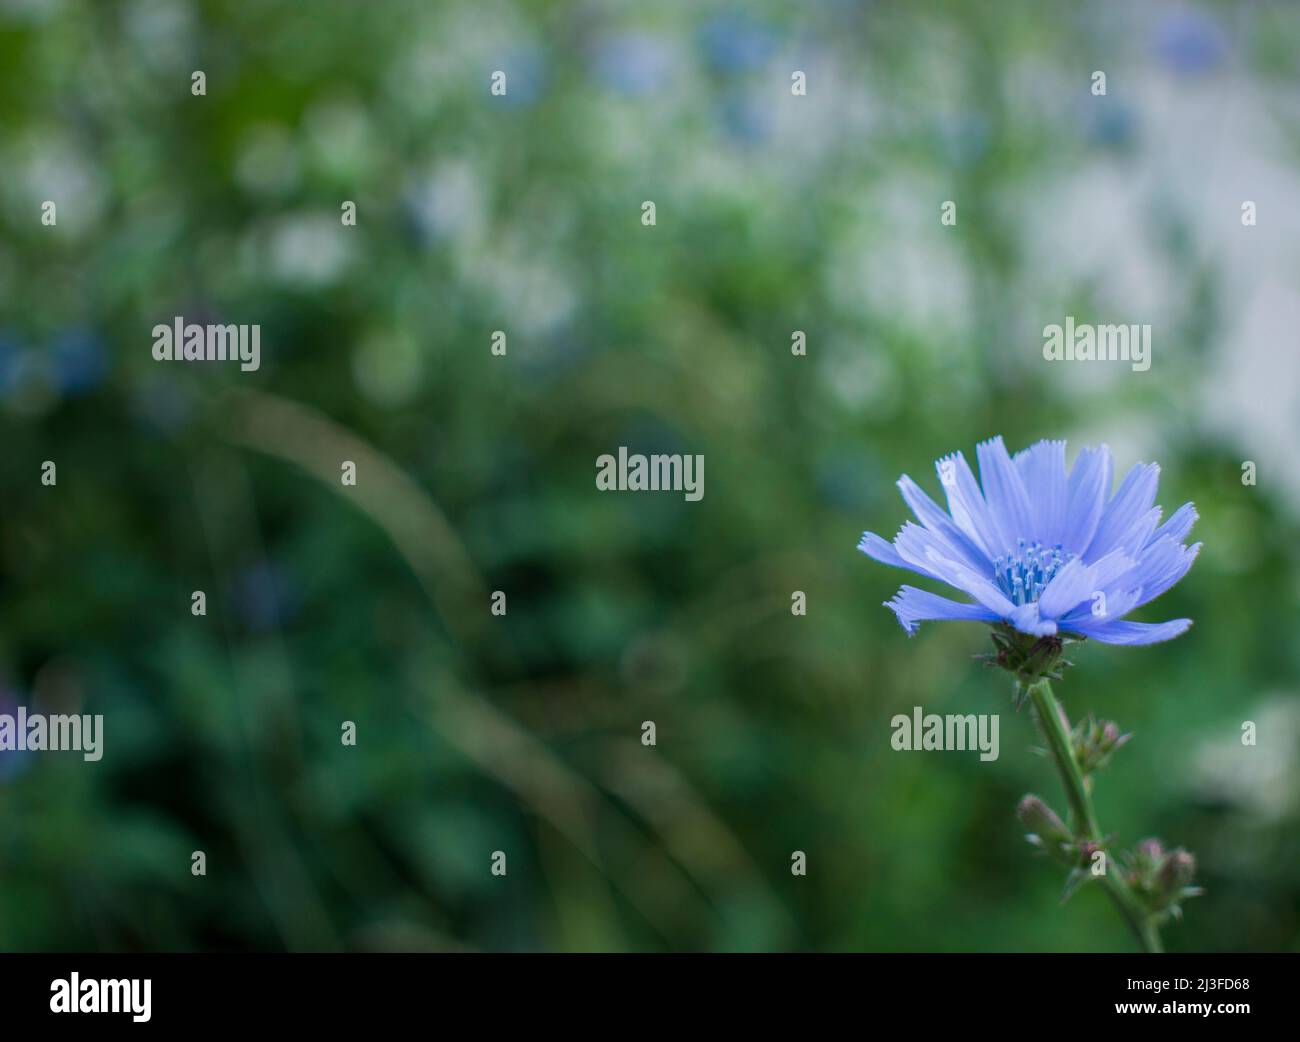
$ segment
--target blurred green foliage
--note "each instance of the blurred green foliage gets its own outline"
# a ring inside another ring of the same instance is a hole
[[[1300,710],[1296,702],[1297,501],[1293,460],[1242,424],[1210,423],[1206,403],[1296,429],[1267,393],[1228,401],[1215,367],[1231,354],[1242,280],[1298,275],[1293,242],[1259,227],[1256,253],[1219,249],[1206,227],[1234,228],[1256,161],[1273,163],[1272,214],[1294,206],[1298,14],[1283,7],[977,4],[63,2],[3,0],[0,24],[0,705],[105,715],[105,759],[0,753],[0,947],[7,949],[740,949],[1031,950],[1128,948],[1122,924],[1095,887],[1059,906],[1060,874],[1026,847],[1013,810],[1026,790],[1062,802],[1026,715],[1012,713],[1006,679],[977,667],[983,627],[933,624],[909,641],[881,605],[904,579],[854,552],[862,529],[891,533],[906,514],[892,482],[905,471],[935,492],[931,460],[999,432],[1014,450],[1042,436],[1111,443],[1121,466],[1158,457],[1165,511],[1194,499],[1205,549],[1191,574],[1142,618],[1194,617],[1188,636],[1150,650],[1084,646],[1059,693],[1074,716],[1093,710],[1136,734],[1099,780],[1098,813],[1126,844],[1152,833],[1197,852],[1206,893],[1166,935],[1170,949],[1295,949],[1300,932]],[[1070,313],[1085,321],[1153,323],[1152,372],[1044,364],[1040,329]],[[262,325],[262,369],[158,365],[149,329],[174,317]],[[704,500],[595,492],[595,457],[618,448],[705,454]],[[917,704],[932,712],[1002,713],[1001,758],[891,751],[889,719]],[[1277,323],[1276,365],[1293,367],[1294,328]],[[1240,483],[1242,459],[1261,460],[1258,486]],[[340,486],[342,459],[358,461],[358,487]],[[790,70],[807,71],[808,97],[790,95]],[[507,591],[508,616],[488,614],[491,590]],[[1089,95],[1093,69],[1108,71],[1107,97]],[[1259,746],[1239,743],[1245,719],[1259,722]],[[791,591],[808,593],[808,617],[791,616]],[[509,855],[505,879],[487,871],[493,850]],[[357,722],[357,747],[339,744],[341,721]],[[195,589],[208,592],[207,618],[189,614]],[[58,486],[39,484],[43,460],[57,461]],[[794,329],[808,333],[807,358],[789,352]],[[507,72],[507,96],[489,95],[492,71]],[[657,226],[640,225],[641,201],[657,202]],[[794,850],[808,853],[808,876],[790,875]],[[57,226],[40,223],[42,201],[57,200]],[[508,333],[507,357],[488,351],[496,329]]]

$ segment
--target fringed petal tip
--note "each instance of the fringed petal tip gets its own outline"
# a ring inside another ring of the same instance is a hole
[[[919,628],[919,624],[915,622],[908,622],[903,613],[902,608],[897,604],[898,596],[886,602],[882,602],[882,606],[888,608],[895,613],[897,620],[909,638],[914,636]]]
[[[940,479],[942,485],[946,488],[954,483],[953,478],[957,467],[966,465],[964,454],[960,449],[939,457],[935,462],[935,470]]]
[[[895,567],[908,567],[899,555],[893,544],[873,532],[864,532],[857,546],[858,551],[881,563]]]
[[[903,586],[890,601],[884,602],[884,606],[893,611],[902,627],[909,636],[914,635],[921,621],[995,621],[999,618],[998,614],[978,604],[961,603],[911,586]]]
[[[1065,439],[1056,439],[1042,438],[1014,454],[1013,461],[1019,460],[1036,451],[1043,451],[1045,446],[1052,449],[1059,449],[1063,455],[1068,444]]]
[[[1187,502],[1178,508],[1165,523],[1158,528],[1150,537],[1147,545],[1152,545],[1162,538],[1170,538],[1180,543],[1187,537],[1195,523],[1199,520],[1199,514],[1192,502]]]

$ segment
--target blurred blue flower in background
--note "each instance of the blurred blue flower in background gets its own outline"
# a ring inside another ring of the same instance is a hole
[[[716,16],[706,23],[699,32],[699,39],[710,65],[721,72],[742,72],[752,70],[764,64],[775,51],[775,39],[772,31],[742,11]]]
[[[63,393],[70,396],[85,394],[101,384],[108,372],[107,357],[103,340],[92,332],[84,329],[72,329],[64,332],[56,341],[52,350],[53,372],[56,384]]]
[[[44,412],[58,397],[51,368],[51,359],[47,353],[12,339],[7,342],[0,340],[0,400],[18,411],[30,413]]]
[[[769,137],[772,123],[770,106],[764,105],[749,92],[730,92],[722,96],[718,106],[720,123],[728,138],[742,145],[757,145]]]
[[[9,750],[0,750],[0,785],[8,782],[22,774],[30,765],[31,753],[27,751]],[[7,689],[0,689],[0,715],[15,716],[19,705],[15,696]]]
[[[598,79],[606,86],[625,95],[641,97],[656,92],[670,79],[674,63],[674,56],[667,42],[660,36],[644,32],[631,32],[603,38],[598,44],[594,58],[595,71]]]
[[[13,334],[0,329],[0,397],[6,397],[17,380],[19,375],[23,348],[21,343]]]
[[[991,133],[988,119],[983,113],[971,110],[944,121],[940,128],[940,144],[947,161],[958,168],[968,168],[976,165],[987,155],[990,147]]]
[[[1220,24],[1214,17],[1204,11],[1186,10],[1166,17],[1160,24],[1155,34],[1154,51],[1168,68],[1181,75],[1198,75],[1212,71],[1220,65],[1226,52],[1226,40]]]
[[[1103,99],[1088,99],[1104,101],[1106,104],[1087,104],[1084,115],[1086,139],[1091,143],[1112,148],[1121,148],[1132,143],[1137,137],[1137,121],[1132,109],[1119,98],[1108,97]]]
[[[530,44],[519,44],[509,50],[499,70],[506,74],[506,94],[490,99],[512,108],[531,107],[540,101],[546,90],[549,78],[549,55],[543,48]]]
[[[131,395],[131,412],[135,417],[154,429],[167,434],[174,434],[181,430],[189,420],[193,412],[193,393],[186,384],[168,380],[165,375],[156,373],[143,378],[133,389]]]
[[[232,602],[237,616],[250,631],[263,632],[273,630],[293,620],[298,612],[300,600],[293,585],[282,567],[269,561],[261,561],[241,571],[233,583]]]
[[[590,338],[583,329],[571,323],[565,323],[552,333],[537,338],[528,354],[521,355],[517,363],[529,379],[542,383],[555,381],[568,376],[591,358],[595,350]]]

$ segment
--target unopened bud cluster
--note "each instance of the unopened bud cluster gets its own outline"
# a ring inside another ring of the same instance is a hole
[[[1038,796],[1030,794],[1023,797],[1017,809],[1017,815],[1026,832],[1026,840],[1033,846],[1059,863],[1071,867],[1078,867],[1084,855],[1071,832],[1057,814]]]
[[[1132,738],[1132,734],[1123,734],[1114,722],[1097,720],[1091,714],[1073,729],[1072,736],[1073,752],[1082,772],[1086,775],[1106,765],[1113,753]]]
[[[1019,694],[1023,697],[1024,689],[1043,678],[1060,680],[1061,670],[1073,664],[1061,656],[1066,645],[1078,642],[1075,638],[1055,636],[1037,637],[1025,634],[1006,624],[997,624],[989,630],[996,651],[976,656],[987,665],[1004,669],[1012,673],[1016,679]]]
[[[1158,921],[1181,918],[1181,902],[1204,893],[1202,888],[1192,885],[1196,869],[1195,857],[1183,848],[1166,851],[1158,839],[1144,839],[1126,859],[1127,882]]]

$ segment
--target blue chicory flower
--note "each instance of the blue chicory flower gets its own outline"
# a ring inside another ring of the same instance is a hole
[[[1160,508],[1154,505],[1159,473],[1158,464],[1137,463],[1111,497],[1112,459],[1108,446],[1083,448],[1067,476],[1064,441],[1043,440],[1011,458],[1000,435],[976,446],[983,491],[960,451],[935,464],[948,499],[946,512],[905,474],[897,484],[919,523],[906,522],[892,543],[866,531],[858,548],[874,559],[949,584],[975,600],[965,604],[905,584],[887,605],[910,635],[926,620],[971,620],[1007,624],[1023,634],[1039,638],[1069,633],[1121,645],[1151,644],[1181,635],[1191,624],[1190,618],[1157,623],[1129,622],[1122,617],[1159,596],[1186,575],[1202,544],[1186,546],[1183,541],[1198,516],[1191,502],[1183,505],[1162,525]]]

